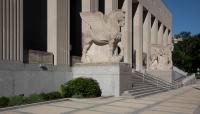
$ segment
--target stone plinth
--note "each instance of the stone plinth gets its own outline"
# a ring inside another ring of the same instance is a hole
[[[52,53],[51,53],[40,51],[33,50],[29,50],[28,55],[28,63],[31,64],[52,64],[55,62],[53,61],[54,57]]]
[[[72,69],[73,74],[73,78],[82,77],[89,77],[94,79],[97,80],[99,84],[102,91],[102,96],[114,96],[118,97],[123,91],[131,89],[132,85],[131,80],[131,69],[128,64],[122,63],[110,63],[108,64],[76,64]]]

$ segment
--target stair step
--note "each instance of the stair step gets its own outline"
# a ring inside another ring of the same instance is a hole
[[[133,83],[133,87],[141,87],[145,86],[146,87],[151,86],[155,86],[155,85],[148,83],[142,83],[138,84],[140,83],[136,84],[138,83]]]
[[[131,93],[132,92],[143,91],[152,89],[156,88],[159,89],[161,89],[153,86],[149,86],[151,87],[141,88],[134,88],[131,90],[127,90]]]
[[[155,90],[161,89],[162,90],[161,88],[154,87],[152,86],[152,87],[146,87],[146,88],[134,88],[130,90],[124,91],[125,94],[139,93],[138,92],[144,93],[148,91],[154,91]],[[164,90],[164,89],[163,90]]]
[[[154,88],[152,89],[140,91],[136,91],[131,93],[130,94],[134,96],[134,95],[138,95],[147,93],[152,92],[158,91],[162,90],[158,88]]]
[[[156,90],[158,91],[154,91],[146,93],[135,95],[134,94],[134,98],[139,98],[151,95],[163,92],[166,92],[163,90]]]
[[[135,80],[144,80],[141,78],[133,78],[133,77],[130,79]]]
[[[167,86],[167,84],[160,82],[158,87],[156,86],[154,82],[158,81],[158,82],[161,80],[158,80],[148,76],[148,75],[145,77],[143,77],[144,75],[144,74],[137,72],[133,72],[133,74],[131,80],[133,84],[133,88],[131,90],[125,91],[124,91],[122,95],[127,96],[133,96],[134,98],[138,98],[143,97],[154,94],[159,93],[166,91],[168,91]],[[165,88],[159,87],[162,85],[167,88]],[[146,78],[145,79],[144,81],[143,78]]]
[[[135,82],[137,81],[133,81],[133,84],[152,84],[148,82],[139,81]]]

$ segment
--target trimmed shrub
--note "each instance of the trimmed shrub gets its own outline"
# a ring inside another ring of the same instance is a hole
[[[39,95],[41,94],[33,94],[27,97],[24,97],[24,103],[28,104],[33,103],[35,103],[45,101],[42,96]]]
[[[42,98],[43,99],[46,101],[49,100],[49,95],[48,97],[47,93],[42,93],[40,94],[39,94]]]
[[[14,97],[10,97],[9,100],[8,106],[12,106],[21,105],[25,103],[25,99],[24,96],[12,96]]]
[[[47,93],[48,99],[51,100],[62,98],[60,93],[58,92],[49,92],[51,93]]]
[[[47,100],[53,100],[58,99],[63,97],[61,96],[60,92],[51,92],[49,93],[42,93],[41,92],[40,97],[42,97],[42,99]]]
[[[9,106],[14,106],[26,104],[35,103],[44,101],[53,100],[57,99],[62,98],[60,92],[52,92],[48,93],[34,94],[33,94],[29,96],[23,96],[23,95],[8,97],[9,98],[5,97],[0,97],[0,108],[6,107]]]
[[[86,78],[80,77],[82,78],[77,78],[73,80],[71,80],[61,85],[60,88],[61,95],[64,97],[74,97],[79,98],[84,97],[88,98],[86,97],[97,97],[101,96],[101,91],[99,85],[97,81],[91,78]]]
[[[8,106],[9,100],[9,98],[5,97],[0,97],[0,108]]]

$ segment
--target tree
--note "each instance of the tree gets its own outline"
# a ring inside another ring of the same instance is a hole
[[[180,33],[174,36],[174,38],[184,38],[182,39],[187,38],[191,38],[191,32],[187,32],[183,31],[185,32],[180,32]]]
[[[174,43],[173,60],[173,64],[181,69],[190,73],[196,73],[198,68],[200,68],[200,33],[192,36],[190,32],[182,32],[179,34],[174,36],[176,37],[180,37],[184,40],[175,44]]]

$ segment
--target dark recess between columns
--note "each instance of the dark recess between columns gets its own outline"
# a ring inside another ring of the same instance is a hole
[[[47,51],[47,0],[23,0],[24,8],[24,50],[26,51],[30,49],[34,50],[43,51]]]
[[[99,0],[99,11],[103,13],[105,13],[105,0]]]

